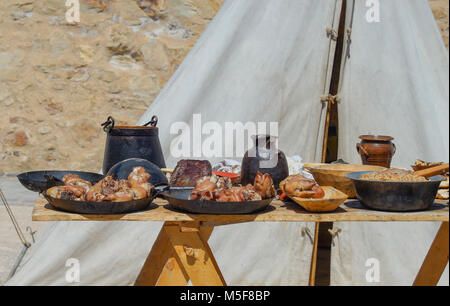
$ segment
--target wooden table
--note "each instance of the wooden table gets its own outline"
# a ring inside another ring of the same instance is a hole
[[[428,221],[443,222],[417,276],[414,285],[436,285],[440,278],[448,262],[449,250],[449,208],[447,202],[437,201],[434,207],[430,210],[422,212],[401,213],[379,212],[364,209],[358,201],[348,201],[334,212],[318,214],[307,212],[294,203],[274,200],[268,210],[256,214],[242,215],[201,215],[184,213],[170,209],[165,200],[157,199],[147,210],[130,214],[116,215],[83,215],[58,211],[51,207],[42,197],[36,201],[32,216],[33,221],[162,221],[164,224],[146,260],[134,285],[186,285],[190,279],[193,285],[227,285],[209,246],[208,241],[215,226],[226,225],[247,222],[352,222]],[[314,279],[318,236],[316,232],[311,267],[311,276]]]

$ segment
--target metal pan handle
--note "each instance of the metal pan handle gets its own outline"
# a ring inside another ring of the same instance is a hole
[[[107,121],[101,124],[101,125],[106,133],[108,133],[114,128],[115,122],[112,116],[109,116],[107,119]]]
[[[152,127],[156,127],[156,126],[158,122],[158,117],[156,116],[154,116],[150,119],[152,120],[143,125],[144,126],[148,126],[150,125]]]

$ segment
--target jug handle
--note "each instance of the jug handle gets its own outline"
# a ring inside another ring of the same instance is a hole
[[[101,124],[101,125],[106,133],[108,133],[114,128],[115,122],[113,118],[114,117],[109,116],[107,119],[107,121]]]
[[[150,121],[143,125],[146,126],[150,125],[152,127],[156,127],[156,126],[158,122],[158,118],[157,116],[153,116],[151,120],[152,121]]]
[[[360,143],[358,143],[357,146],[357,150],[360,155],[361,153],[362,152],[365,156],[369,156],[368,152],[364,149]]]

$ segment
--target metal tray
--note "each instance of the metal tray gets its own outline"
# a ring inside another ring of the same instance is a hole
[[[357,197],[362,204],[368,208],[383,211],[404,212],[426,210],[430,208],[434,203],[440,184],[445,178],[441,176],[430,177],[428,182],[400,182],[380,181],[366,180],[360,179],[361,175],[371,173],[374,171],[366,171],[364,172],[356,172],[347,174],[346,177],[351,179],[355,189]]]
[[[155,192],[151,197],[143,199],[136,200],[124,202],[100,202],[78,201],[54,198],[49,196],[44,193],[44,196],[51,205],[58,209],[69,212],[83,214],[121,214],[134,212],[146,209],[153,201],[156,196]]]
[[[245,214],[249,214],[265,210],[275,198],[266,199],[258,201],[234,202],[220,202],[204,200],[188,200],[192,190],[181,190],[171,189],[167,191],[163,191],[160,195],[168,201],[171,207],[175,208],[175,209],[197,214],[211,214],[222,215]]]

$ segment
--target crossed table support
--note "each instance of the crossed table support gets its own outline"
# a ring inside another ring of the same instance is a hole
[[[198,222],[165,222],[136,281],[135,285],[142,286],[163,286],[167,285],[182,286],[187,285],[190,279],[193,285],[202,286],[226,286],[225,281],[209,246],[208,242],[213,230],[213,226],[203,226]]]
[[[167,205],[166,200],[158,199],[145,211],[120,215],[84,215],[64,212],[57,210],[47,203],[45,199],[39,198],[35,203],[33,214],[33,221],[163,221],[164,224],[134,284],[138,286],[182,286],[187,285],[190,280],[193,285],[225,286],[226,283],[212,252],[208,244],[209,239],[215,226],[241,223],[246,222],[315,222],[317,230],[319,222],[382,222],[405,221],[414,222],[425,221],[442,223],[415,280],[413,285],[437,285],[449,260],[449,208],[447,202],[437,201],[436,206],[431,210],[422,212],[404,213],[392,213],[366,210],[356,201],[348,201],[334,212],[323,214],[308,213],[294,203],[289,202],[273,201],[269,209],[260,213],[245,215],[203,215],[189,214],[172,210]],[[310,279],[310,285],[314,285],[318,235],[316,230],[312,255]]]

